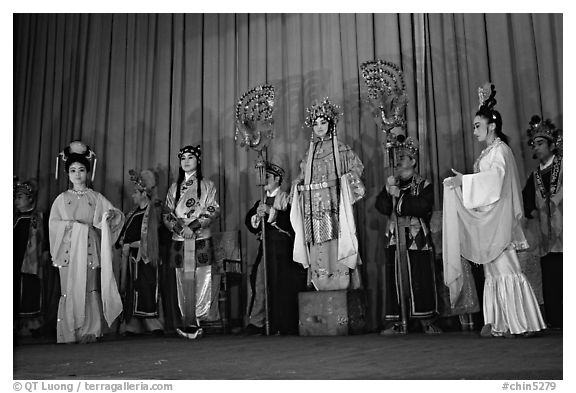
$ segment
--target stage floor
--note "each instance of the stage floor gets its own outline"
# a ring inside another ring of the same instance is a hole
[[[199,340],[192,341],[174,337],[148,337],[106,338],[100,343],[83,345],[75,344],[68,345],[34,342],[30,340],[14,347],[14,380],[43,379],[265,379],[351,379],[374,380],[399,379],[518,379],[547,380],[563,378],[563,337],[561,331],[551,331],[534,338],[482,338],[476,333],[453,332],[431,337],[418,332],[404,337],[384,337],[374,334],[340,337],[305,337],[289,336],[253,337],[208,335]]]

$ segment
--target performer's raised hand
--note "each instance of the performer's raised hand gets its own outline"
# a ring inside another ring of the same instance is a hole
[[[184,226],[183,231],[182,229],[181,236],[185,239],[192,239],[194,236],[194,231],[188,226]]]
[[[453,169],[450,170],[456,175],[452,178],[453,180],[453,186],[455,187],[459,187],[463,184],[462,183],[463,174]]]
[[[398,187],[397,186],[397,181],[395,177],[390,175],[387,179],[386,188],[387,192],[391,195],[397,197],[399,197],[400,193],[400,191]]]
[[[269,213],[269,207],[265,204],[261,202],[257,208],[257,215],[260,217],[265,217],[265,215]]]

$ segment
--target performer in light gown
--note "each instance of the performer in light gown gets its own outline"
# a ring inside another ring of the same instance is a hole
[[[87,186],[87,175],[91,170],[90,160],[95,156],[88,146],[79,141],[74,141],[60,155],[65,161],[65,168],[72,187],[58,196],[53,203],[50,214],[49,223],[50,248],[53,264],[60,269],[61,295],[58,311],[57,334],[57,343],[66,343],[76,342],[85,343],[95,342],[102,335],[103,319],[110,326],[122,310],[122,303],[112,269],[112,248],[123,226],[124,216],[122,212],[114,207],[105,197]]]
[[[444,180],[443,239],[444,280],[450,291],[451,303],[456,301],[463,286],[461,256],[475,263],[484,265],[485,280],[483,308],[485,324],[481,332],[482,337],[499,336],[512,337],[519,334],[530,335],[545,328],[536,297],[521,269],[516,250],[525,249],[528,245],[521,226],[521,220],[524,215],[521,190],[515,158],[502,131],[502,119],[500,113],[493,108],[496,103],[494,85],[488,84],[478,90],[481,105],[473,120],[474,135],[487,146],[474,164],[474,174],[463,175],[453,169],[456,176]]]

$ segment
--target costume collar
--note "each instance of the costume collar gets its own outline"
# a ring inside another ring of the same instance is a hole
[[[277,187],[277,188],[270,192],[271,191],[267,191],[267,197],[275,197],[278,193],[280,190],[280,186]]]
[[[197,170],[192,171],[194,172],[189,173],[185,173],[185,177],[184,181],[186,182],[192,178],[192,177],[196,177]]]
[[[541,164],[543,163],[539,164],[540,171],[541,170],[543,170],[550,166],[553,162],[555,157],[555,155],[553,155],[545,162],[547,163]]]

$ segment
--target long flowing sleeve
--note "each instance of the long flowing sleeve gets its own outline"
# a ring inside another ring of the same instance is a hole
[[[101,297],[103,308],[103,313],[109,327],[122,311],[122,303],[113,271],[112,262],[112,249],[123,227],[125,216],[120,210],[115,208],[103,195],[97,194],[98,198],[94,216],[94,227],[101,229],[101,248],[100,252],[101,256],[101,279]],[[108,219],[112,212],[115,213],[112,219]]]
[[[120,210],[114,207],[103,195],[98,193],[98,197],[94,216],[93,225],[94,227],[102,230],[102,225],[108,225],[112,244],[114,244],[118,238],[122,230],[125,219],[124,213]],[[104,219],[105,214],[109,212],[110,209],[116,213],[110,221]]]
[[[527,248],[527,242],[523,232],[520,221],[523,215],[523,207],[517,170],[514,157],[510,148],[500,141],[486,154],[481,156],[478,162],[479,173],[472,175],[464,175],[462,189],[452,187],[449,181],[444,182],[443,221],[443,254],[445,283],[449,287],[451,301],[455,301],[462,287],[462,268],[460,256],[478,264],[485,264],[494,261],[504,250],[512,245],[517,249]],[[479,195],[472,195],[473,189]]]
[[[366,190],[361,178],[364,170],[364,166],[360,159],[350,147],[342,143],[340,146],[342,170],[343,176],[347,176],[351,192],[351,198],[350,202],[354,204],[365,196]]]
[[[172,233],[176,232],[180,233],[182,229],[181,225],[176,228],[174,227],[177,225],[177,221],[172,213],[175,208],[176,183],[173,183],[170,187],[167,193],[164,205],[162,210],[162,220],[166,228]]]
[[[50,253],[52,257],[53,263],[56,266],[66,265],[68,261],[65,256],[65,251],[62,246],[66,239],[69,239],[73,222],[67,217],[63,207],[63,198],[61,193],[53,203],[48,221],[49,233]]]
[[[472,209],[486,207],[496,202],[501,198],[504,179],[506,172],[505,156],[496,147],[490,154],[491,160],[484,160],[483,163],[489,163],[489,167],[484,169],[480,172],[475,174],[463,175],[462,182],[462,194],[464,206],[468,209]]]

